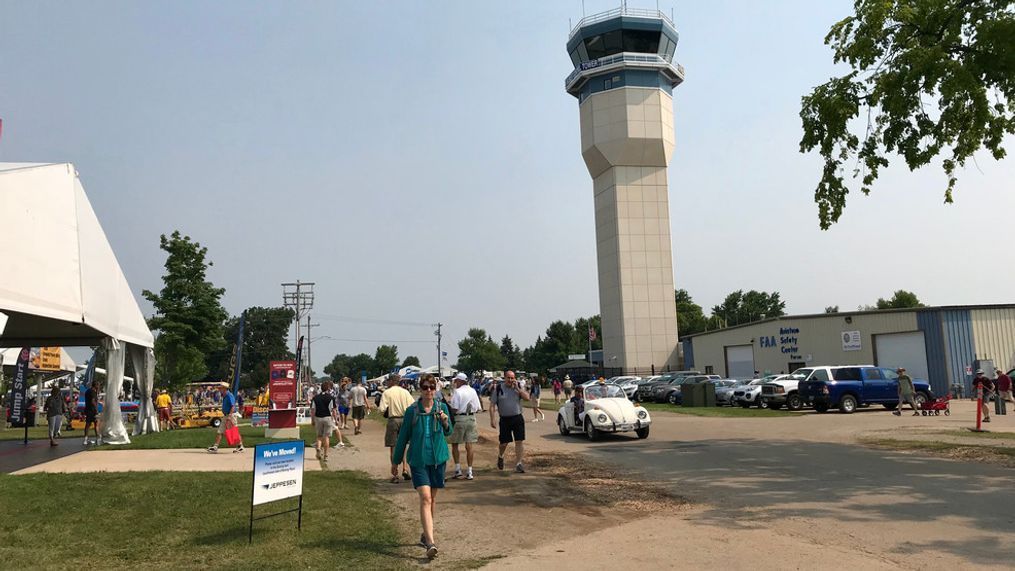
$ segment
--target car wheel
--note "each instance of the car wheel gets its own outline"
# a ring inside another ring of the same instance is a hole
[[[649,435],[650,427],[644,427],[646,428],[638,429],[635,431],[638,438],[640,439],[644,439],[648,437]]]
[[[678,404],[677,403],[676,393],[671,393],[668,397],[667,401],[668,400],[670,404],[674,405]]]
[[[922,392],[917,392],[914,399],[918,406],[922,406],[925,403],[929,401],[928,396]]]
[[[886,403],[882,405],[884,406],[884,408],[890,411],[894,410],[898,407],[898,403]]]
[[[829,408],[829,405],[824,403],[814,404],[814,409],[819,413],[824,413],[828,412]]]
[[[741,407],[745,409],[751,408],[750,407],[750,403],[748,402],[741,401],[740,404]]]
[[[841,400],[839,406],[840,412],[847,414],[851,414],[855,411],[857,407],[857,403],[856,398],[851,395],[845,395]]]
[[[768,407],[768,403],[759,398],[756,400],[757,406],[759,409],[763,409]]]
[[[599,431],[595,428],[590,420],[586,419],[585,424],[585,432],[587,437],[589,441],[594,442],[599,439]]]
[[[562,415],[558,415],[558,425],[559,431],[562,436],[568,436],[570,432]]]
[[[217,418],[212,418],[210,422],[210,426],[214,428],[218,428],[221,424],[221,418],[215,417]]]
[[[792,394],[787,397],[786,405],[788,410],[795,411],[800,411],[803,407],[803,402],[798,394]]]

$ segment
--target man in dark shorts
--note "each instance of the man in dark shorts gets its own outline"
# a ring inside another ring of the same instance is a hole
[[[523,458],[525,434],[525,423],[522,409],[521,400],[530,400],[530,395],[518,385],[514,371],[506,371],[503,383],[499,383],[491,390],[490,401],[491,399],[490,415],[492,428],[498,429],[494,408],[500,418],[499,439],[499,450],[497,464],[498,469],[504,469],[504,457],[508,444],[514,440],[515,446],[515,472],[524,473]]]
[[[83,443],[86,447],[89,443],[88,432],[89,426],[94,427],[95,440],[91,442],[97,445],[101,445],[101,438],[99,434],[98,409],[98,404],[99,384],[98,380],[93,380],[90,386],[86,389],[84,399],[84,412],[85,416],[84,439]]]

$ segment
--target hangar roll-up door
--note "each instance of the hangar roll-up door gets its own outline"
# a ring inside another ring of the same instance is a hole
[[[913,332],[875,335],[875,365],[882,367],[905,367],[910,377],[929,380],[928,368],[924,335],[922,331]]]
[[[726,366],[726,376],[729,378],[746,379],[752,379],[754,371],[753,345],[725,346]]]

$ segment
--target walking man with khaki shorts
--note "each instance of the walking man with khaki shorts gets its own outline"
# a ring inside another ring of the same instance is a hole
[[[450,407],[454,421],[449,441],[452,445],[452,454],[455,465],[455,469],[452,479],[463,479],[459,446],[464,443],[466,451],[467,471],[463,477],[468,480],[473,480],[474,444],[478,442],[478,429],[476,419],[476,414],[482,407],[477,393],[468,383],[466,375],[459,372],[454,379],[454,390],[450,403]]]
[[[397,470],[398,465],[401,464],[402,470],[402,478],[407,481],[411,479],[404,454],[400,459],[393,458],[394,450],[403,421],[405,410],[415,402],[412,395],[400,385],[400,376],[396,374],[391,374],[386,381],[387,387],[382,394],[378,408],[387,419],[384,440],[384,444],[389,450],[390,462],[392,466],[390,482],[396,484],[400,482]]]

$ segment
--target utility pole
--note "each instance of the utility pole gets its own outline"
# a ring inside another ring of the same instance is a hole
[[[307,343],[307,356],[306,360],[307,368],[307,380],[312,381],[313,377],[311,356],[312,338],[312,328],[319,327],[320,324],[316,323],[311,323],[311,318],[308,314],[306,327],[307,329],[306,337]]]
[[[303,282],[298,280],[294,282],[282,283],[284,307],[294,310],[295,333],[294,346],[294,353],[297,351],[301,332],[301,321],[304,316],[307,316],[314,303],[314,282]],[[302,382],[302,372],[297,370],[298,385]],[[297,386],[297,395],[301,394],[301,386]]]
[[[441,344],[442,336],[441,332],[442,324],[438,322],[436,325],[437,328],[435,334],[437,337],[437,376],[440,377],[442,376],[442,359]]]

